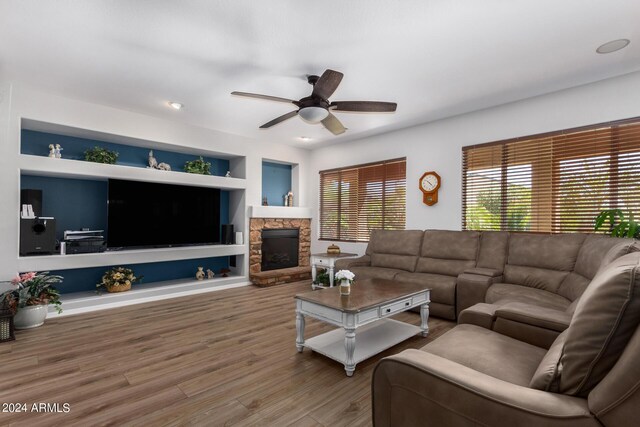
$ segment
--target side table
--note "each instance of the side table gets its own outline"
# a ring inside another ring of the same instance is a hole
[[[334,287],[334,267],[337,260],[341,258],[347,258],[356,257],[359,255],[352,253],[342,253],[338,254],[320,253],[312,254],[310,260],[312,268],[312,289],[316,289],[327,288],[327,286],[316,284],[317,272],[317,266],[328,270],[330,281],[329,287]]]

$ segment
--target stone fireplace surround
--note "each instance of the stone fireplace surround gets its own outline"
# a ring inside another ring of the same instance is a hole
[[[253,283],[259,286],[269,286],[302,280],[311,278],[310,259],[311,220],[308,218],[250,218],[250,224],[249,247],[250,251],[249,258],[249,266],[250,278]],[[261,271],[262,252],[262,229],[287,229],[289,228],[299,228],[299,266],[295,267],[277,270],[272,270],[264,272]]]

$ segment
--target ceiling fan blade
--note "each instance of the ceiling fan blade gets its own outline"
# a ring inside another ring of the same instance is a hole
[[[260,126],[261,129],[264,129],[269,128],[273,126],[289,119],[298,115],[298,111],[296,110],[294,111],[293,111],[278,117]]]
[[[396,103],[388,102],[364,101],[338,101],[330,103],[330,108],[334,111],[357,112],[392,112],[396,111],[397,105]]]
[[[235,91],[231,93],[231,95],[247,97],[273,101],[280,102],[296,104],[297,106],[297,101],[289,99],[278,97],[266,95],[251,93]]]
[[[343,73],[338,72],[333,70],[327,69],[317,81],[314,85],[312,94],[326,100],[333,94],[339,85],[343,77]]]
[[[329,113],[329,115],[324,119],[321,122],[324,126],[327,129],[335,135],[339,135],[345,132],[346,128],[343,125],[333,114]]]

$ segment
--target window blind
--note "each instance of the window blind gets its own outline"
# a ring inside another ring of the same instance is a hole
[[[568,232],[592,232],[595,218],[601,210],[617,208],[640,215],[640,118],[625,120],[467,147],[463,148],[462,229],[524,231],[553,233]]]
[[[405,228],[406,220],[406,159],[403,158],[324,171],[320,171],[320,240],[329,240],[364,242],[368,241],[372,229],[396,230]]]

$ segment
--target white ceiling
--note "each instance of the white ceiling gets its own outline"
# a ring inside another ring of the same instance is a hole
[[[8,79],[28,83],[46,91],[263,140],[310,147],[359,138],[509,102],[640,70],[640,0],[349,0],[306,1],[302,0],[147,1],[103,0],[0,0],[0,73]],[[373,100],[398,102],[398,111],[393,114],[335,113],[349,130],[339,138],[318,125],[309,125],[297,117],[264,131],[257,126],[296,108],[282,103],[231,97],[230,91],[245,91],[297,99],[311,94],[305,75],[320,74],[328,67],[346,74],[331,100]],[[594,53],[601,43],[627,37],[632,43],[625,49],[605,56]],[[165,106],[168,99],[185,103],[183,111],[175,111]],[[309,143],[297,140],[300,135],[314,138]]]

